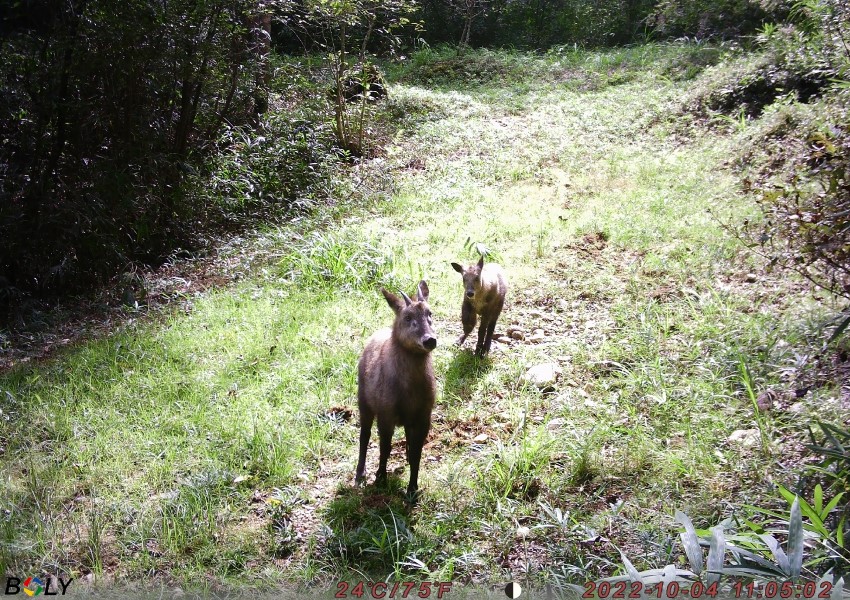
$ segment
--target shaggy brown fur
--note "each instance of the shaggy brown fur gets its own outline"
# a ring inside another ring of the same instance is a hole
[[[492,263],[485,264],[483,255],[478,263],[465,268],[457,263],[451,263],[452,267],[462,275],[464,286],[464,296],[461,317],[464,332],[457,341],[458,346],[463,344],[469,334],[475,327],[478,314],[481,318],[475,353],[480,357],[489,352],[497,320],[503,308],[507,289],[507,282],[504,272],[498,264]]]
[[[356,481],[363,481],[367,451],[373,421],[377,418],[380,447],[380,455],[376,483],[385,480],[387,475],[386,467],[395,426],[404,426],[407,445],[407,458],[410,465],[410,479],[407,491],[408,497],[414,498],[418,489],[418,477],[422,448],[430,428],[431,413],[435,403],[436,389],[431,353],[437,342],[432,326],[431,312],[427,303],[429,292],[426,282],[422,280],[418,286],[416,303],[402,293],[402,299],[382,288],[383,295],[396,315],[393,327],[376,332],[368,340],[358,365],[358,401],[361,422],[359,458],[356,473]]]

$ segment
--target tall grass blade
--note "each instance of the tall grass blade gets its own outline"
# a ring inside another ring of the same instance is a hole
[[[795,498],[794,502],[792,505],[789,523],[788,546],[788,554],[790,565],[790,577],[794,580],[798,579],[800,575],[802,565],[804,537],[803,532],[802,511],[801,513],[799,498]]]
[[[640,574],[634,566],[622,551],[620,551],[621,559],[625,567],[631,581],[634,582],[642,583],[642,578]]]

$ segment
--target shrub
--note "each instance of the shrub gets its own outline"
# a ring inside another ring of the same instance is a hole
[[[839,122],[825,123],[807,138],[808,145],[803,153],[793,158],[792,165],[793,170],[787,181],[764,190],[757,202],[765,219],[755,227],[744,226],[753,244],[776,265],[795,270],[814,283],[841,297],[850,300],[850,117],[845,108]]]

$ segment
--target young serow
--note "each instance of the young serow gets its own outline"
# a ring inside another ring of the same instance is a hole
[[[481,322],[478,332],[478,339],[475,352],[479,357],[489,352],[497,320],[503,308],[507,289],[507,282],[503,270],[498,264],[492,263],[484,264],[483,254],[478,263],[465,268],[457,263],[451,263],[452,267],[462,275],[464,287],[464,296],[462,307],[461,318],[464,332],[457,341],[458,346],[462,345],[476,324],[477,316],[481,315]]]
[[[356,482],[364,480],[365,460],[373,422],[377,418],[380,452],[376,482],[383,482],[387,476],[386,468],[395,427],[404,426],[407,448],[407,459],[410,466],[410,478],[407,490],[408,498],[414,499],[418,488],[418,476],[422,449],[429,430],[436,394],[436,386],[431,355],[437,343],[432,324],[431,312],[427,303],[429,288],[424,280],[419,282],[416,302],[400,291],[401,298],[384,289],[380,290],[396,316],[392,328],[378,331],[369,338],[358,363],[358,403],[361,423],[359,457],[356,473]]]

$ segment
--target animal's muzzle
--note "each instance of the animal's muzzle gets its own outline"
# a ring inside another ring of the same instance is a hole
[[[467,291],[466,294],[467,297],[471,299],[472,298],[474,297],[474,291]]]
[[[430,337],[423,340],[423,345],[426,349],[430,351],[436,348],[437,342],[436,338]]]

